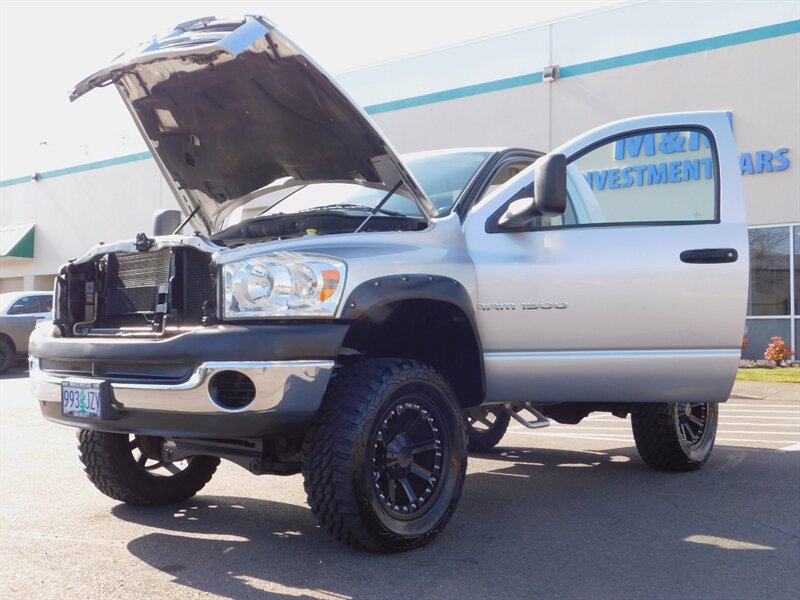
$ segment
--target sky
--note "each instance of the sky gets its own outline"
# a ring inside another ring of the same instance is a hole
[[[86,163],[146,150],[143,142],[113,87],[93,91],[71,105],[67,92],[81,79],[105,66],[119,53],[171,28],[178,23],[202,16],[265,15],[328,71],[335,74],[363,66],[590,11],[601,10],[623,3],[618,0],[438,1],[298,1],[288,2],[246,1],[83,1],[57,2],[0,0],[0,180]]]

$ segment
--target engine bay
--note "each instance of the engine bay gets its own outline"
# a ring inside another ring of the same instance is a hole
[[[427,224],[422,218],[403,216],[391,216],[376,214],[367,221],[365,212],[351,212],[343,208],[341,212],[332,207],[325,210],[301,212],[302,213],[270,215],[252,218],[224,229],[210,237],[211,242],[229,247],[234,247],[250,243],[292,239],[314,235],[328,235],[354,233],[365,223],[359,231],[370,232],[399,231],[418,231],[426,228]]]

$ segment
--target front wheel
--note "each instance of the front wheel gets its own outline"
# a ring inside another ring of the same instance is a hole
[[[146,436],[102,432],[91,430],[80,430],[78,434],[80,457],[88,477],[99,491],[112,498],[132,505],[153,506],[176,503],[194,496],[211,478],[220,462],[219,458],[207,456],[192,456],[180,461],[166,462],[159,457],[161,438]]]
[[[631,412],[633,433],[639,455],[649,465],[660,470],[675,471],[685,471],[696,470],[702,467],[708,459],[714,446],[718,420],[718,403],[698,403],[680,402],[673,404],[640,404]]]
[[[456,508],[463,486],[467,462],[465,425],[450,386],[434,369],[415,361],[402,359],[365,360],[341,370],[330,383],[317,419],[305,439],[303,473],[309,505],[324,529],[341,542],[375,551],[397,551],[423,546],[443,530]]]

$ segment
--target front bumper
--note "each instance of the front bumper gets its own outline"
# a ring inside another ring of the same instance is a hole
[[[43,416],[51,421],[87,429],[158,436],[204,438],[287,437],[302,434],[319,408],[347,327],[337,324],[299,324],[271,326],[224,326],[196,330],[162,340],[75,338],[60,338],[45,328],[38,329],[31,338],[31,389],[38,399]],[[64,416],[61,410],[61,383],[70,378],[107,382],[109,409],[101,419]],[[212,376],[223,371],[234,371],[246,375],[255,385],[255,398],[244,408],[231,409],[217,402],[209,387]]]
[[[32,358],[31,385],[33,393],[39,400],[43,416],[51,421],[78,427],[106,431],[177,437],[222,438],[288,436],[301,434],[318,409],[334,365],[334,361],[296,361],[264,363],[210,362],[201,364],[186,383],[177,385],[139,384],[111,382],[111,405],[115,414],[114,418],[98,419],[64,416],[61,411],[61,383],[66,377],[48,374],[35,367],[37,360]],[[209,393],[208,382],[213,374],[222,371],[236,371],[246,375],[255,383],[256,395],[252,403],[241,409],[229,409],[216,403]]]

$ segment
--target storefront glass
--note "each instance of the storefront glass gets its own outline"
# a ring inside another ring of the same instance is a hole
[[[773,336],[780,336],[796,353],[800,335],[800,271],[800,225],[752,228],[749,232],[750,248],[750,283],[748,300],[747,339],[748,344],[742,355],[745,359],[758,360],[763,359],[764,351]]]
[[[750,247],[750,285],[748,305],[748,315],[757,316],[790,315],[790,292],[789,277],[790,259],[789,254],[790,244],[788,227],[753,228],[749,231]]]

